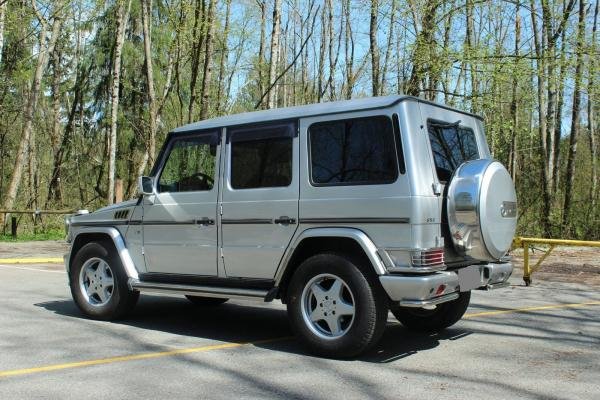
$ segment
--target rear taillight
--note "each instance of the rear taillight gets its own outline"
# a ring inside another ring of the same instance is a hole
[[[430,249],[411,251],[411,264],[415,267],[426,267],[444,264],[444,248],[434,248]]]

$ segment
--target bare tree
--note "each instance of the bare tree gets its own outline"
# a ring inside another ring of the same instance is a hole
[[[152,53],[152,47],[150,23],[149,15],[151,14],[152,6],[152,0],[140,0],[142,11],[142,23],[144,39],[144,51],[145,57],[147,94],[149,114],[148,128],[148,132],[146,136],[146,141],[147,145],[141,162],[138,169],[138,175],[142,175],[148,164],[153,165],[156,149],[157,111],[157,105],[155,92]]]
[[[578,136],[579,133],[582,77],[584,58],[583,52],[585,33],[585,0],[579,0],[578,24],[577,35],[575,70],[575,79],[573,93],[573,102],[571,122],[571,127],[565,187],[565,193],[564,208],[562,222],[563,232],[567,232],[569,228],[569,219],[572,200],[572,191],[574,179],[575,160],[576,156]]]
[[[273,86],[275,81],[278,63],[279,46],[280,28],[281,0],[274,0],[273,13],[273,25],[271,37],[270,57],[269,74],[269,86]],[[276,104],[276,90],[269,89],[267,108],[274,108]]]
[[[372,81],[372,92],[373,96],[379,96],[381,91],[380,86],[380,55],[377,37],[378,29],[378,17],[379,7],[378,0],[371,0],[370,15],[369,40],[371,57]]]
[[[111,121],[109,137],[109,163],[107,199],[108,204],[113,204],[114,199],[116,168],[117,134],[117,125],[119,105],[119,94],[122,51],[125,38],[125,32],[131,5],[131,0],[120,0],[116,11],[117,15],[115,45],[112,75],[111,100]]]
[[[201,88],[201,102],[200,119],[206,119],[208,114],[209,106],[209,85],[212,74],[212,62],[214,42],[214,23],[213,23],[215,11],[215,0],[209,0],[208,13],[206,21],[207,26],[205,44],[206,44],[204,60],[203,74]]]

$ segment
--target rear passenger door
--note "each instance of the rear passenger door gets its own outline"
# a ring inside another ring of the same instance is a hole
[[[253,278],[272,279],[278,264],[297,227],[299,191],[298,164],[299,151],[296,121],[290,121],[230,128],[227,130],[225,168],[221,201],[222,255],[227,276]]]

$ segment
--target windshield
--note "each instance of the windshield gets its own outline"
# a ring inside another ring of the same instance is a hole
[[[447,182],[451,177],[453,173],[463,162],[480,158],[474,131],[470,128],[460,126],[460,121],[452,123],[434,120],[427,120],[429,136],[438,178],[442,182]]]

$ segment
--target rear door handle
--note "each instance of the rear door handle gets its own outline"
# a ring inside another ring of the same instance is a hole
[[[203,217],[203,218],[195,220],[195,224],[198,225],[207,226],[214,225],[215,223],[214,219],[206,218],[208,217]]]
[[[288,225],[295,224],[296,222],[296,220],[287,216],[281,216],[281,217],[274,219],[273,222],[275,224]]]

